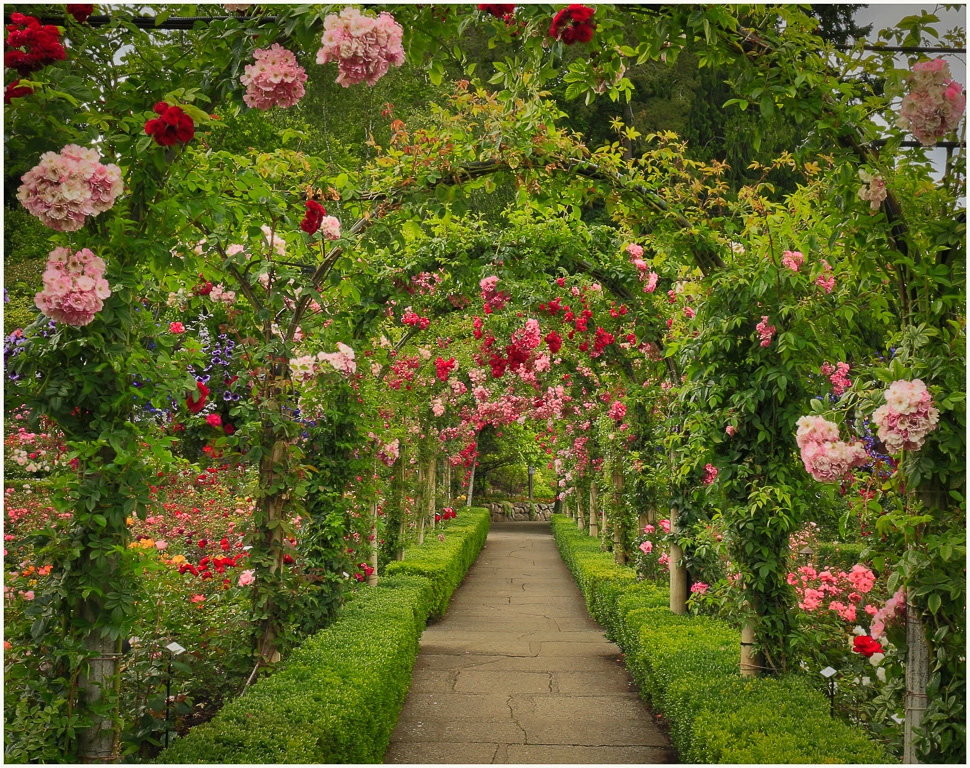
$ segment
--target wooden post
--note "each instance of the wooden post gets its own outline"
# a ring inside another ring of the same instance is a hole
[[[397,547],[395,553],[395,559],[399,561],[404,560],[406,539],[408,530],[407,497],[407,480],[408,464],[406,459],[407,449],[406,445],[401,445],[399,456],[392,485],[394,502],[399,518]]]
[[[418,540],[419,545],[424,543],[425,517],[426,502],[425,497],[427,490],[426,473],[427,475],[427,463],[419,461],[418,466],[415,499],[415,509],[417,516]]]
[[[370,564],[373,570],[371,574],[367,577],[367,584],[370,586],[376,586],[378,582],[379,547],[378,534],[379,530],[378,523],[378,512],[377,477],[378,479],[377,459],[375,454],[373,469],[372,481],[374,484],[374,496],[370,505],[371,521],[371,537]]]
[[[584,512],[581,498],[579,492],[574,488],[576,499],[575,498],[577,527],[579,531],[584,531],[586,527],[584,517]]]
[[[614,517],[613,524],[613,550],[615,563],[622,565],[628,561],[623,539],[623,526],[619,524],[623,517],[624,512],[622,499],[624,486],[624,476],[621,468],[617,465],[613,472],[613,513]]]
[[[919,763],[915,746],[915,735],[921,724],[923,714],[927,707],[926,687],[929,675],[929,652],[924,629],[920,620],[919,608],[908,599],[906,607],[906,637],[908,649],[905,668],[905,694],[904,703],[905,711],[903,763],[912,764]]]
[[[472,503],[475,477],[475,470],[477,462],[474,458],[470,475],[468,488],[467,492],[466,507],[471,507]]]
[[[95,707],[113,691],[117,694],[120,687],[121,639],[113,640],[103,635],[97,630],[92,630],[83,640],[85,648],[97,655],[89,660],[86,674],[80,676],[79,685],[88,706]],[[118,761],[119,735],[110,717],[95,718],[94,726],[78,731],[78,748],[84,762],[93,763],[112,763]],[[93,621],[94,615],[90,610],[91,602],[90,597],[83,609],[85,618]]]
[[[740,660],[740,672],[742,676],[749,677],[753,677],[758,675],[761,664],[754,648],[755,644],[755,632],[753,620],[749,620],[742,626],[741,637]]]
[[[589,536],[597,538],[599,534],[598,521],[597,498],[597,488],[595,480],[591,480],[589,496]]]
[[[668,564],[670,577],[670,610],[676,614],[682,615],[686,612],[687,592],[687,571],[682,562],[683,556],[683,549],[678,545],[672,543],[670,547],[669,560]],[[670,525],[671,533],[677,533],[677,508],[671,508]]]

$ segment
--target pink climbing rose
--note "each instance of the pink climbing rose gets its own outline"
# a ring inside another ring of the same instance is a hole
[[[881,176],[870,174],[863,169],[859,169],[858,174],[862,184],[857,194],[860,199],[870,203],[870,208],[873,213],[879,210],[882,203],[886,198],[888,194],[885,181]]]
[[[819,416],[804,416],[797,421],[796,442],[801,452],[801,457],[806,470],[817,480],[824,482],[835,482],[841,479],[850,469],[864,465],[868,460],[868,455],[861,443],[846,443],[839,440],[839,430],[837,425]]]
[[[760,322],[756,325],[756,329],[760,337],[760,346],[764,347],[768,347],[770,344],[773,336],[776,332],[776,326],[768,326],[768,316],[762,316]]]
[[[793,271],[798,272],[800,266],[804,263],[805,257],[800,251],[784,251],[782,260],[782,264]]]
[[[72,255],[68,248],[58,248],[50,252],[43,278],[44,289],[35,295],[35,304],[45,316],[69,325],[82,326],[89,324],[103,307],[103,300],[111,295],[108,283],[104,278],[105,262],[86,247]]]
[[[305,93],[306,71],[298,64],[294,54],[275,42],[269,49],[255,49],[254,54],[256,63],[247,65],[240,81],[246,88],[243,100],[247,106],[263,110],[268,110],[275,106],[283,108],[291,107],[298,103]]]
[[[653,547],[653,543],[648,540],[643,542],[639,545],[639,549],[645,554],[651,554]]]
[[[898,453],[903,450],[913,451],[921,448],[927,434],[935,429],[939,419],[939,411],[933,406],[931,397],[924,383],[919,378],[912,381],[900,380],[893,382],[885,393],[886,404],[877,409],[873,415],[872,420],[878,427],[878,436],[890,453]]]
[[[79,230],[83,226],[88,216],[95,216],[111,208],[123,189],[120,168],[113,164],[103,165],[96,150],[69,143],[59,153],[47,152],[41,156],[40,163],[21,177],[22,183],[18,190],[17,197],[28,211],[48,227],[58,231],[67,232]]]
[[[714,483],[719,472],[719,470],[711,464],[709,463],[704,466],[705,476],[702,481],[706,485],[710,485]]]
[[[238,580],[238,585],[241,587],[249,586],[255,582],[255,577],[253,569],[248,569],[243,571]]]
[[[916,63],[907,78],[911,90],[902,100],[897,126],[909,131],[925,146],[932,146],[942,137],[957,127],[965,109],[966,99],[962,85],[952,79],[948,64],[941,58]]]
[[[375,18],[361,13],[357,8],[345,7],[339,16],[332,14],[325,18],[322,45],[317,54],[316,63],[323,65],[333,60],[338,62],[338,76],[336,82],[345,87],[363,82],[372,86],[387,73],[390,65],[401,66],[405,58],[402,45],[403,29],[389,13],[383,12]]]

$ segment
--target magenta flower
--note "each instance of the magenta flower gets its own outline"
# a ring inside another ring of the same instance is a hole
[[[170,332],[174,334],[180,334],[185,332],[185,326],[180,322],[171,322],[169,328]]]

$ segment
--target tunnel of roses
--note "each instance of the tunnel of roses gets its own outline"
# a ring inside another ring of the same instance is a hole
[[[448,535],[447,521],[475,502],[502,465],[537,466],[538,490],[641,578],[670,583],[672,611],[723,616],[739,628],[741,674],[817,674],[826,665],[840,669],[839,713],[908,761],[965,762],[965,96],[944,58],[924,51],[925,40],[962,52],[963,29],[942,32],[926,11],[880,33],[881,50],[794,6],[480,5],[458,6],[6,6],[5,215],[5,755],[21,762],[154,758],[176,722],[183,732],[272,669],[413,544]],[[748,155],[708,153],[684,138],[698,123],[653,124],[642,90],[660,92],[685,73],[715,89],[721,131],[741,131]],[[934,144],[948,148],[944,167],[927,159]],[[175,641],[191,652],[172,661],[164,646]],[[180,693],[164,691],[173,666]]]

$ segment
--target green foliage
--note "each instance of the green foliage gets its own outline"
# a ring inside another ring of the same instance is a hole
[[[671,728],[671,738],[684,762],[717,763],[818,763],[823,762],[886,763],[884,750],[855,728],[829,718],[827,701],[803,675],[791,674],[776,678],[745,679],[738,674],[739,638],[737,630],[716,619],[673,615],[667,607],[667,591],[648,582],[634,583],[631,570],[618,566],[566,517],[553,516],[552,531],[564,560],[575,576],[589,605],[597,607],[594,615],[624,650],[627,664],[644,697],[663,713]]]
[[[439,617],[444,614],[451,596],[463,579],[468,569],[475,561],[487,538],[491,516],[486,509],[474,508],[459,510],[457,518],[441,528],[444,538],[443,542],[434,537],[434,530],[430,531],[424,544],[405,549],[404,560],[389,562],[386,571],[387,576],[408,575],[419,575],[430,579],[433,597],[431,609],[431,616]]]

